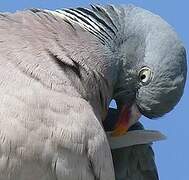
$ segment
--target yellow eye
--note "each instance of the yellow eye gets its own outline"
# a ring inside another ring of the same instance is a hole
[[[146,85],[147,84],[151,81],[152,75],[152,71],[147,67],[143,67],[139,72],[139,78],[140,82],[141,82]]]

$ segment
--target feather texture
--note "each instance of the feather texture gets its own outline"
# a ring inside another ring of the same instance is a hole
[[[107,113],[109,104],[113,96],[117,94],[117,99],[127,103],[136,100],[144,115],[159,116],[173,108],[182,95],[186,76],[186,65],[184,49],[176,34],[167,23],[157,16],[145,10],[132,6],[114,6],[110,5],[105,7],[97,6],[92,6],[92,9],[85,8],[67,9],[54,11],[35,9],[13,13],[0,14],[0,134],[0,180],[90,180],[115,180],[110,148],[103,128],[101,124]],[[145,64],[157,66],[152,69],[160,74],[155,79],[155,84],[159,84],[159,89],[156,90],[152,87],[147,90],[138,83],[138,69]],[[147,152],[152,153],[149,146],[144,146],[143,151],[134,153],[140,155],[134,161],[133,167],[129,168],[121,165],[120,168],[130,176],[135,176],[135,170],[139,166],[143,174],[147,169],[142,166],[144,159],[140,159],[141,153]],[[128,151],[130,156],[125,158],[133,157],[134,148]],[[168,95],[161,90],[167,90],[173,85],[172,91],[167,91]],[[152,155],[150,159],[146,158],[153,166]],[[160,57],[165,57],[163,62]],[[114,160],[117,155],[113,154]],[[148,103],[150,99],[153,104]],[[166,68],[156,68],[166,66]],[[169,97],[174,97],[170,101]]]
[[[145,132],[144,128],[141,123],[138,122],[129,128],[128,134],[124,135],[127,136],[127,135],[130,137],[126,138],[126,137],[122,139],[122,141],[123,145],[125,143],[125,146],[119,147],[116,148],[118,149],[112,149],[112,154],[114,165],[115,172],[116,176],[116,180],[157,180],[159,179],[154,157],[154,153],[152,147],[152,143],[155,141],[160,140],[163,136],[159,134],[154,132],[154,135],[148,134],[146,131],[146,135],[143,135],[142,136],[142,132],[145,134]],[[118,110],[110,108],[104,124],[105,129],[109,131],[114,127],[115,122],[118,117]],[[136,136],[138,130],[140,132],[139,137]],[[111,145],[111,139],[109,139]],[[124,141],[129,141],[127,142],[123,142]]]
[[[75,180],[114,179],[114,173],[110,150],[105,133],[100,123],[102,116],[104,106],[109,92],[102,91],[102,88],[106,89],[104,82],[104,75],[99,72],[92,69],[88,63],[83,60],[83,56],[87,59],[87,57],[100,59],[97,66],[101,67],[100,60],[103,61],[107,57],[100,53],[98,58],[95,54],[97,48],[100,43],[93,46],[94,50],[90,51],[86,50],[96,41],[78,27],[76,34],[72,27],[66,22],[43,11],[35,9],[23,12],[18,12],[14,14],[4,14],[0,19],[0,100],[1,98],[0,113],[1,117],[0,122],[0,180],[59,180],[66,179]],[[95,90],[93,95],[87,87],[91,80],[100,81],[90,87]],[[80,45],[79,41],[83,42],[85,34],[90,37],[86,39],[86,47],[78,49]],[[95,110],[92,108],[98,104],[102,107]]]

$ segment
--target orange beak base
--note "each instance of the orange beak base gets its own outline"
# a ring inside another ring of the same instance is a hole
[[[121,111],[120,115],[118,119],[118,121],[115,126],[115,128],[112,133],[111,135],[114,137],[123,135],[128,131],[129,127],[129,121],[131,114],[131,109],[129,107],[125,106],[124,106]]]

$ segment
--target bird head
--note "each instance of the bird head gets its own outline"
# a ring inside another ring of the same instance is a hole
[[[77,24],[81,27],[87,31],[94,41],[90,47],[88,45],[85,52],[85,57],[89,48],[93,49],[88,56],[85,61],[90,61],[90,66],[94,68],[93,72],[101,72],[99,76],[107,80],[102,83],[98,77],[98,82],[101,90],[99,96],[102,100],[102,106],[106,113],[108,103],[103,103],[108,101],[112,98],[116,100],[119,113],[120,114],[113,133],[115,135],[120,135],[124,133],[143,115],[151,119],[158,118],[171,111],[179,101],[183,93],[185,84],[187,71],[186,54],[185,49],[177,34],[170,25],[157,15],[138,7],[132,5],[126,6],[118,6],[108,5],[104,7],[92,5],[92,9],[82,8],[59,10],[52,13],[62,18],[73,27],[77,29],[73,24]],[[91,52],[95,58],[91,62]],[[94,45],[99,52],[94,51]],[[103,61],[96,61],[96,59],[103,59]],[[103,54],[103,57],[96,55]],[[89,43],[87,38],[86,44]],[[97,79],[97,74],[94,79]]]
[[[140,114],[152,119],[160,117],[171,111],[179,101],[183,93],[185,84],[187,71],[186,58],[186,53],[182,43],[170,25],[168,24],[160,17],[140,8],[135,7],[131,11],[129,17],[125,18],[125,22],[124,39],[118,50],[118,54],[120,67],[116,84],[114,90],[114,98],[116,101],[120,112],[120,116],[113,134],[117,136],[122,134],[133,124],[139,119]]]

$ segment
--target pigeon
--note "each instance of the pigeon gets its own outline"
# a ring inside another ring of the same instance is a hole
[[[119,117],[111,136],[120,137],[126,133],[130,127],[138,121],[141,115],[154,119],[161,117],[172,110],[179,101],[183,93],[187,74],[186,61],[186,52],[183,44],[176,33],[170,25],[157,15],[134,5],[118,6],[110,5],[104,6],[92,5],[90,9],[82,7],[56,10],[33,9],[11,13],[0,13],[0,135],[0,180],[114,180],[115,176],[110,146],[102,123],[106,117],[111,99],[115,99],[118,106]]]

